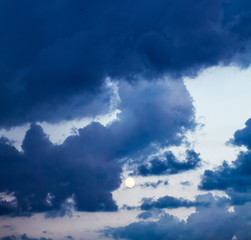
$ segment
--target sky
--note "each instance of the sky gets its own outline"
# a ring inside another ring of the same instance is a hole
[[[245,240],[251,238],[251,112],[251,81],[251,2],[247,0],[153,0],[116,1],[86,0],[42,0],[1,0],[0,5],[0,149],[0,240],[81,240],[85,239],[170,240],[202,239],[213,240]],[[125,180],[129,177],[135,178],[136,185],[131,188],[125,186]]]

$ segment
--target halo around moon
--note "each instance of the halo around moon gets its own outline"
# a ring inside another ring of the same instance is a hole
[[[131,188],[135,186],[135,182],[134,178],[130,177],[128,177],[127,179],[126,177],[125,184],[128,188]]]

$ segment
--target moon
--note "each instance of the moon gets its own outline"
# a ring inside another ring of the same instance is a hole
[[[125,181],[125,185],[129,188],[131,188],[135,186],[135,182],[134,178],[130,177],[128,177]]]

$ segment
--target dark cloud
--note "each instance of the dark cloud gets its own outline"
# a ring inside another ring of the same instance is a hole
[[[187,200],[182,198],[178,198],[170,196],[163,196],[165,197],[161,197],[155,201],[151,198],[144,198],[143,197],[141,207],[140,205],[141,210],[150,210],[155,208],[160,209],[166,208],[171,209],[183,207],[187,208],[199,206],[207,206],[211,203],[209,201],[201,200],[199,199],[201,198],[196,199],[196,201]]]
[[[251,119],[248,119],[245,123],[245,128],[241,129],[242,130],[237,130],[234,134],[234,138],[230,139],[228,143],[238,146],[244,146],[248,148],[250,151],[251,147]]]
[[[139,82],[133,85],[124,82],[120,84],[119,92],[121,101],[121,112],[118,120],[105,127],[99,123],[94,122],[84,128],[78,130],[76,135],[69,136],[61,145],[53,145],[40,126],[33,124],[27,132],[22,144],[23,153],[14,148],[6,138],[0,138],[0,192],[11,193],[17,200],[11,204],[0,200],[1,214],[7,214],[13,211],[17,214],[50,211],[47,216],[55,217],[67,214],[71,217],[71,211],[75,208],[81,211],[113,211],[118,209],[112,197],[111,192],[118,188],[121,182],[120,175],[122,168],[119,159],[138,154],[150,145],[164,146],[179,145],[182,141],[187,130],[193,130],[196,125],[194,121],[194,109],[192,105],[190,96],[182,82],[163,82],[155,83]]]
[[[165,211],[161,209],[153,209],[152,211],[146,210],[148,211],[144,211],[137,216],[138,219],[141,219],[146,220],[152,218],[150,219],[156,218],[154,219],[158,219],[164,215],[165,215]]]
[[[246,191],[251,188],[250,187],[251,175],[249,170],[250,166],[250,164],[251,154],[242,152],[238,157],[236,161],[233,162],[233,165],[229,165],[226,161],[219,167],[215,170],[206,170],[204,173],[200,187],[201,189],[210,190],[216,189],[221,190],[228,190],[226,189],[231,188],[237,191]]]
[[[192,183],[188,181],[184,181],[180,183],[181,185],[186,186],[190,186],[191,184]]]
[[[8,208],[16,213],[29,212],[40,212],[64,208],[63,213],[66,209],[65,202],[68,198],[73,198],[76,203],[76,208],[79,210],[91,211],[102,210],[115,210],[118,208],[112,198],[111,191],[119,187],[120,183],[120,175],[121,169],[104,150],[106,144],[104,143],[99,147],[99,151],[95,155],[92,147],[96,148],[93,142],[95,138],[101,138],[102,134],[106,134],[107,129],[96,123],[89,126],[80,132],[78,136],[70,137],[61,145],[53,145],[45,134],[40,126],[34,125],[27,132],[22,145],[23,153],[19,152],[11,146],[5,143],[0,144],[8,150],[5,157],[1,157],[1,181],[0,188],[2,192],[13,192],[17,200],[17,206]],[[0,213],[5,215],[5,212]]]
[[[142,199],[143,203],[141,205],[141,209],[144,210],[149,210],[153,208],[173,208],[186,207],[188,208],[193,206],[193,204],[191,201],[183,199],[184,198],[177,198],[170,196],[164,196],[155,201],[154,201],[150,198],[144,198]]]
[[[251,118],[246,122],[246,126],[244,129],[236,131],[234,135],[234,138],[229,141],[231,143],[238,146],[246,146],[248,151],[241,151],[235,161],[233,161],[231,165],[224,161],[223,164],[214,170],[206,170],[203,175],[201,183],[199,187],[204,190],[223,190],[227,192],[230,196],[232,198],[233,204],[242,204],[248,201],[251,201],[251,143],[250,145],[251,137]]]
[[[76,204],[75,203],[74,199],[68,198],[70,199],[66,199],[65,202],[61,204],[60,209],[58,208],[56,208],[47,212],[46,211],[45,218],[54,218],[67,216],[71,218],[75,209]],[[103,211],[108,210],[108,211],[112,211],[112,209],[108,209],[103,209]],[[52,201],[48,204],[52,206],[53,206]],[[115,207],[114,211],[116,209]],[[88,209],[85,210],[88,211]],[[104,207],[106,208],[105,205]],[[98,208],[97,210],[99,210]]]
[[[102,88],[104,81],[107,76],[118,79],[126,79],[131,82],[140,79],[156,79],[167,74],[178,78],[184,75],[195,75],[200,69],[221,63],[228,64],[235,60],[241,62],[241,56],[248,55],[251,34],[249,28],[251,6],[249,0],[234,1],[216,0],[188,1],[160,0],[128,1],[120,2],[112,0],[104,2],[100,0],[74,1],[37,1],[27,0],[24,4],[17,0],[3,0],[0,4],[0,21],[6,23],[1,29],[0,50],[1,54],[0,61],[0,126],[7,127],[34,121],[57,121],[79,117],[102,112],[107,104],[107,98],[101,97],[100,101],[95,103],[97,95],[103,92]],[[246,66],[250,63],[250,59],[244,56],[245,61]]]
[[[119,116],[120,121],[115,122],[114,124],[110,126],[111,131],[116,137],[116,145],[122,149],[118,152],[123,155],[141,149],[149,145],[149,143],[158,144],[159,146],[163,146],[180,144],[184,137],[184,133],[188,130],[193,130],[196,126],[194,115],[194,109],[191,97],[183,83],[180,81],[178,82],[171,81],[167,82],[162,82],[154,83],[140,82],[133,84],[129,84],[125,82],[120,83],[119,92],[121,101],[120,108],[122,112]]]
[[[13,234],[12,236],[7,236],[0,239],[2,240],[13,240],[17,239]]]
[[[125,204],[120,208],[123,210],[128,210],[129,211],[138,209],[138,207],[136,206],[130,206]]]
[[[136,240],[140,239],[153,240],[151,239],[160,240],[168,239],[171,240],[177,239],[182,240],[192,239],[190,240],[198,240],[202,239],[213,240],[232,239],[235,235],[238,240],[242,240],[249,239],[251,236],[249,220],[250,222],[250,204],[236,208],[234,213],[227,211],[228,205],[222,205],[222,202],[225,202],[225,199],[216,199],[209,194],[201,197],[208,200],[211,202],[211,206],[205,207],[201,206],[196,208],[196,213],[190,215],[186,221],[180,221],[176,218],[167,214],[163,215],[158,221],[141,221],[133,223],[127,226],[105,230],[106,235],[114,238],[115,239],[121,239]]]
[[[7,215],[12,214],[13,210],[15,207],[16,206],[14,206],[8,202],[7,201],[3,201],[1,198],[0,203],[0,215]]]
[[[172,174],[176,174],[184,171],[196,169],[200,165],[201,159],[199,158],[199,154],[198,154],[192,150],[187,150],[186,153],[186,161],[181,162],[177,160],[177,159],[171,151],[168,151],[166,154],[165,159],[155,158],[153,159],[148,163],[140,165],[137,170],[137,174],[142,176],[155,175]]]
[[[68,239],[74,240],[74,238],[73,237],[69,235],[70,236],[65,237]]]
[[[7,236],[0,239],[3,240],[17,240],[15,239],[20,240],[54,240],[50,238],[39,237],[41,238],[31,238],[29,237],[25,234],[18,236],[11,235],[13,236]]]
[[[168,181],[157,180],[159,181],[155,182],[145,182],[144,184],[140,184],[140,186],[144,188],[147,187],[157,188],[158,186],[162,184],[167,185],[168,185]]]
[[[54,240],[50,238],[39,237],[41,238],[31,238],[26,235],[27,234],[22,234],[24,235],[21,235],[21,240]]]
[[[148,211],[144,212],[138,215],[137,218],[142,219],[148,219],[152,217],[153,216],[152,212]]]

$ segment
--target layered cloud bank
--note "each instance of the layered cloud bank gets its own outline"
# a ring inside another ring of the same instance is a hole
[[[187,222],[178,220],[178,219],[168,214],[163,214],[160,216],[158,221],[141,221],[133,223],[125,227],[121,227],[116,229],[109,229],[105,230],[105,234],[116,239],[126,239],[135,240],[142,239],[153,240],[151,239],[161,240],[168,239],[173,240],[177,239],[184,240],[189,239],[198,240],[202,239],[215,240],[240,239],[242,240],[251,238],[250,227],[250,202],[248,205],[240,207],[236,207],[235,212],[229,212],[222,202],[224,203],[225,199],[216,199],[210,195],[200,196],[211,203],[210,207],[208,206],[200,206],[196,207],[196,212],[188,217]]]

